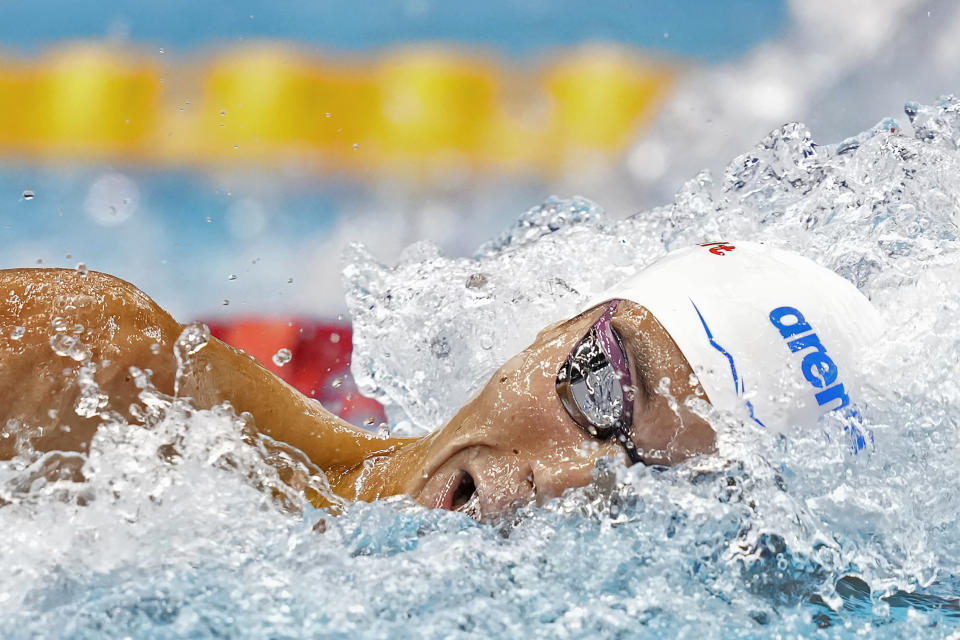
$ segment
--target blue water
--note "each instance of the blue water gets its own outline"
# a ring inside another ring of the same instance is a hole
[[[346,309],[338,276],[344,245],[364,238],[383,255],[396,257],[404,246],[418,239],[431,239],[453,253],[471,252],[478,238],[491,235],[517,215],[502,201],[513,199],[529,201],[543,196],[538,184],[497,180],[498,196],[479,185],[476,193],[425,193],[414,185],[352,179],[342,175],[327,179],[272,171],[204,173],[125,166],[18,166],[8,163],[0,166],[0,269],[36,265],[73,268],[82,261],[88,268],[111,273],[137,284],[182,321],[248,314],[333,318]],[[108,184],[107,194],[93,197],[101,183]]]
[[[160,47],[173,54],[219,42],[238,43],[252,39],[288,39],[324,49],[367,50],[423,40],[456,42],[461,46],[489,47],[510,54],[535,54],[592,40],[608,40],[709,60],[728,59],[775,35],[786,20],[786,3],[782,0],[733,0],[721,3],[704,0],[653,0],[638,4],[606,0],[585,4],[573,0],[509,2],[451,3],[428,0],[387,0],[358,9],[351,3],[247,0],[196,3],[182,0],[146,4],[132,0],[108,3],[80,3],[61,0],[39,4],[25,0],[11,0],[0,5],[0,41],[8,48],[32,52],[63,39],[119,37]]]

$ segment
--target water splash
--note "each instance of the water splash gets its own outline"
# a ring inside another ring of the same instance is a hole
[[[353,371],[362,389],[389,405],[389,416],[422,432],[435,429],[484,384],[499,364],[532,340],[542,326],[578,311],[590,295],[635,272],[672,249],[718,239],[749,239],[795,250],[842,274],[874,301],[892,329],[877,346],[869,369],[862,372],[868,388],[866,420],[877,441],[873,453],[855,459],[846,453],[843,421],[829,415],[815,430],[776,437],[740,423],[736,416],[709,415],[719,433],[720,460],[751,478],[748,522],[727,542],[716,569],[727,584],[722,593],[758,582],[757,593],[782,601],[784,590],[817,595],[836,606],[839,579],[848,574],[861,576],[876,594],[915,589],[955,596],[958,491],[952,470],[957,450],[957,355],[959,350],[957,222],[960,211],[960,170],[958,148],[960,101],[948,95],[930,107],[909,103],[905,109],[914,131],[889,118],[869,130],[834,144],[818,145],[803,124],[785,124],[729,164],[718,183],[705,171],[686,183],[672,203],[616,222],[582,200],[551,201],[533,210],[471,260],[447,258],[430,246],[418,246],[415,255],[389,269],[356,247],[348,257],[344,276],[355,322]],[[716,509],[716,492],[682,499],[662,512],[679,519]],[[887,601],[867,596],[869,615],[896,616]],[[688,547],[675,547],[678,567],[701,534],[691,534]],[[590,215],[546,216],[544,211],[588,211]],[[744,575],[728,571],[733,558],[744,567]],[[482,342],[491,336],[498,347],[489,355]],[[711,516],[701,535],[720,523]],[[768,611],[755,619],[784,619]],[[442,339],[443,356],[434,347]]]
[[[175,381],[175,395],[179,397],[181,388],[184,383],[193,372],[193,356],[206,346],[211,338],[210,328],[204,323],[191,323],[184,327],[174,344],[174,354],[177,364],[177,371]]]
[[[396,267],[386,267],[358,246],[349,253],[344,276],[355,321],[355,373],[366,389],[392,405],[393,431],[434,429],[475,391],[499,363],[523,347],[544,324],[575,313],[589,297],[674,248],[720,238],[744,238],[792,248],[839,272],[871,297],[891,328],[865,372],[864,424],[875,434],[874,449],[854,457],[841,445],[844,423],[832,415],[810,430],[776,435],[705,406],[694,407],[717,427],[719,453],[668,469],[600,463],[594,483],[497,526],[479,525],[462,514],[424,510],[403,499],[342,506],[338,518],[312,508],[302,499],[304,485],[325,491],[321,477],[291,451],[256,435],[247,419],[225,406],[203,411],[154,390],[147,370],[130,370],[140,393],[132,421],[121,420],[91,394],[103,422],[88,452],[22,456],[0,463],[0,567],[0,637],[131,635],[136,637],[229,636],[469,637],[701,637],[842,636],[901,637],[942,636],[955,630],[953,598],[960,590],[960,482],[955,471],[960,445],[958,254],[960,187],[954,98],[931,106],[910,105],[914,127],[887,122],[836,144],[818,145],[801,124],[786,125],[731,162],[719,180],[704,172],[692,178],[669,205],[615,221],[584,200],[550,200],[469,259],[446,258],[426,243],[413,246]],[[176,343],[178,362],[185,371],[210,338],[202,326],[193,326]]]

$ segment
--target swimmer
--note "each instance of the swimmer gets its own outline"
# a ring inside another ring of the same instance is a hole
[[[107,410],[116,412],[135,425],[139,390],[131,367],[152,372],[152,384],[162,393],[189,397],[202,409],[229,402],[237,412],[248,412],[258,432],[298,449],[328,477],[332,492],[347,500],[370,500],[405,493],[427,507],[458,510],[481,520],[494,519],[525,504],[544,501],[590,482],[599,458],[621,457],[627,464],[670,465],[715,451],[715,433],[705,416],[711,405],[766,429],[810,428],[824,412],[839,411],[851,418],[851,448],[864,448],[867,436],[856,427],[858,361],[882,328],[876,312],[850,282],[796,254],[748,242],[715,243],[675,251],[589,303],[580,315],[543,329],[532,345],[500,367],[483,389],[440,430],[422,438],[381,438],[346,423],[281,380],[244,353],[211,337],[195,354],[189,371],[177,382],[174,346],[184,327],[133,285],[106,274],[49,269],[0,270],[0,330],[0,459],[11,459],[24,446],[40,451],[84,451]],[[81,389],[77,379],[79,367],[95,368],[94,379],[109,404],[78,411]],[[321,495],[308,495],[318,506],[327,504]]]

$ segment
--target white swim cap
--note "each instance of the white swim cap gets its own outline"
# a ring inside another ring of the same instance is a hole
[[[854,419],[848,428],[856,451],[867,443],[856,425],[859,421],[855,402],[859,390],[856,383],[861,357],[882,332],[881,318],[864,296],[849,281],[801,256],[753,242],[716,242],[675,251],[603,294],[602,300],[626,299],[647,308],[671,336],[691,366],[713,407],[729,411],[745,405],[752,419],[765,428],[781,429],[789,425],[813,425],[826,412],[841,409]]]

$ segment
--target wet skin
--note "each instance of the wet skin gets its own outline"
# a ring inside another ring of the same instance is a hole
[[[429,508],[458,509],[480,519],[493,519],[531,501],[541,502],[588,483],[600,457],[626,457],[621,444],[593,439],[568,416],[555,391],[556,374],[569,353],[603,311],[600,306],[570,320],[544,329],[531,346],[501,367],[484,388],[442,429],[421,439],[381,438],[349,425],[298,392],[246,355],[213,338],[197,353],[191,374],[182,381],[181,395],[190,396],[201,409],[229,401],[238,412],[250,412],[257,430],[304,453],[329,479],[331,489],[342,498],[366,500],[406,493]],[[81,362],[53,352],[50,340],[56,336],[55,319],[60,317],[88,349],[89,361],[97,365],[94,378],[114,410],[135,425],[128,407],[138,399],[130,366],[151,370],[158,391],[172,395],[176,368],[173,346],[183,327],[133,285],[104,274],[57,270],[0,270],[0,458],[9,460],[27,440],[37,451],[85,450],[101,418],[84,418],[73,410],[80,392],[75,377]],[[636,386],[632,438],[647,464],[671,464],[714,449],[713,430],[684,402],[691,397],[705,398],[682,354],[652,315],[638,305],[623,301],[612,321],[623,340]],[[324,496],[308,491],[308,499],[319,505],[330,504]],[[24,336],[13,339],[13,327],[24,327]]]

